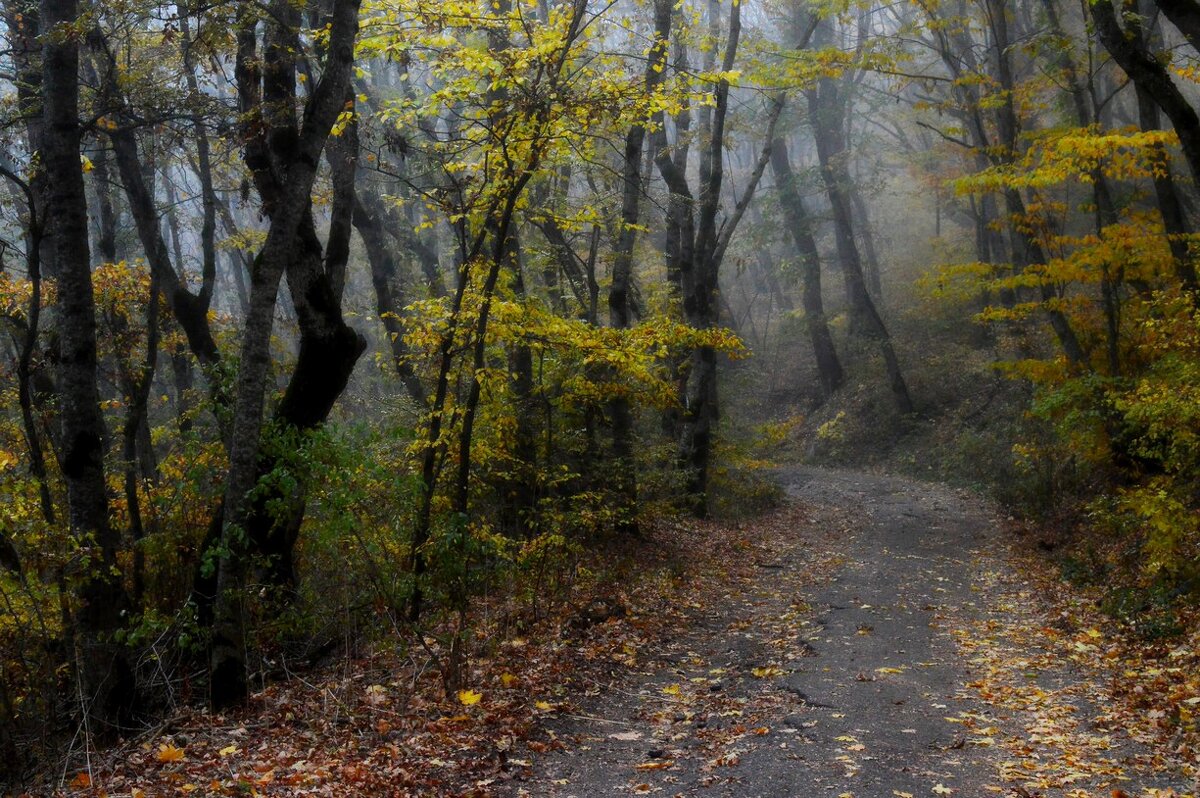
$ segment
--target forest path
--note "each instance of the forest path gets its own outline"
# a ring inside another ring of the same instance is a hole
[[[1142,771],[1141,784],[1163,784],[1166,777],[1094,722],[1096,685],[1077,686],[1077,673],[1044,651],[1021,651],[1023,637],[979,630],[1003,630],[1024,602],[1024,585],[986,544],[998,533],[998,521],[982,503],[961,491],[911,480],[846,471],[796,467],[779,473],[789,495],[809,509],[804,521],[785,531],[772,558],[757,561],[756,578],[731,590],[718,606],[706,601],[688,628],[681,628],[666,649],[643,653],[635,674],[612,672],[611,681],[593,684],[578,714],[549,719],[547,726],[563,748],[533,758],[533,777],[509,784],[512,794],[566,798],[647,793],[675,796],[886,798],[946,795],[1072,796],[1109,795],[1115,773]],[[999,684],[1014,661],[1013,687],[980,684],[989,676]],[[992,701],[989,691],[1023,697],[1024,703]],[[1046,749],[1027,742],[1031,728],[1045,739]],[[975,637],[989,639],[987,651],[971,648]],[[1029,628],[1039,628],[1043,619],[1028,619]],[[1080,763],[1077,749],[1092,757]]]

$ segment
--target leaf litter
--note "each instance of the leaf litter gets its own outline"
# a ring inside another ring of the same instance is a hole
[[[381,645],[378,651],[263,688],[240,712],[222,715],[187,708],[151,735],[93,756],[90,769],[68,772],[53,794],[97,796],[297,796],[538,795],[538,759],[568,750],[587,757],[598,742],[644,746],[624,788],[636,794],[725,785],[735,791],[741,762],[758,746],[776,746],[786,757],[816,721],[796,721],[791,714],[806,702],[778,686],[810,652],[806,641],[814,608],[803,598],[804,588],[838,571],[852,521],[847,513],[813,517],[811,508],[792,504],[751,522],[662,521],[632,551],[610,556],[608,581],[591,586],[626,609],[580,631],[568,606],[522,636],[488,647],[502,631],[487,614],[477,633],[469,687],[447,701],[430,664]],[[1020,798],[1195,798],[1175,787],[1200,775],[1197,718],[1200,713],[1200,639],[1196,634],[1173,644],[1142,644],[1095,611],[1095,597],[1066,588],[1041,558],[999,541],[974,562],[984,615],[972,618],[951,608],[938,612],[938,626],[951,637],[977,676],[959,692],[989,706],[991,712],[950,714],[947,724],[964,732],[951,748],[993,749],[1001,755],[989,793]],[[603,695],[625,690],[638,703],[650,733],[610,729],[622,720],[587,714]],[[722,639],[733,639],[742,651],[717,663],[698,650],[696,625],[711,608],[719,608]],[[872,755],[868,742],[847,734],[832,757],[849,780]],[[897,663],[860,676],[868,680],[897,678],[933,663]],[[608,733],[560,735],[563,722],[609,725]],[[941,781],[930,780],[927,795],[960,794]],[[584,607],[595,596],[577,595],[569,606]],[[753,690],[726,689],[735,678]],[[570,790],[568,779],[554,779],[553,787]],[[765,573],[758,563],[784,564]]]

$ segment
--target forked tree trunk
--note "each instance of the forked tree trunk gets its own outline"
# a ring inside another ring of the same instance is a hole
[[[257,480],[266,386],[271,364],[270,340],[279,285],[284,274],[301,257],[311,258],[313,253],[301,251],[302,220],[310,219],[311,193],[322,149],[344,103],[350,80],[354,43],[358,27],[359,0],[337,0],[333,3],[328,52],[324,73],[308,99],[304,129],[293,143],[283,183],[268,198],[272,211],[269,232],[252,274],[250,304],[243,334],[230,443],[230,467],[225,489],[224,514],[218,561],[210,667],[212,704],[218,708],[241,701],[247,694],[245,647],[245,619],[242,604],[247,568],[248,537],[256,506],[248,497]],[[299,421],[323,418],[331,403],[327,383],[345,383],[316,367],[302,368],[299,362],[283,401]],[[335,326],[328,336],[317,336],[301,343],[301,362],[336,353],[342,337]],[[301,280],[291,285],[294,297],[298,292],[323,309],[335,298],[331,290],[323,291],[320,282]],[[287,20],[289,9],[276,9]]]

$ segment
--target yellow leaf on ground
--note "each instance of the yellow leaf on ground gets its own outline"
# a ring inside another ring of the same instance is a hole
[[[784,674],[783,670],[774,666],[768,666],[764,667],[757,667],[752,669],[752,675],[756,678],[768,678],[780,676]]]
[[[460,690],[457,695],[458,701],[465,706],[471,706],[479,703],[483,697],[482,693],[471,690]]]
[[[155,756],[157,761],[165,763],[182,761],[184,758],[184,750],[181,748],[169,743],[164,743],[159,746]]]

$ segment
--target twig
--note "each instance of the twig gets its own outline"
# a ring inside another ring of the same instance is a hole
[[[633,726],[636,724],[626,721],[608,719],[584,714],[562,713],[558,713],[564,717],[595,722],[627,726]]]

